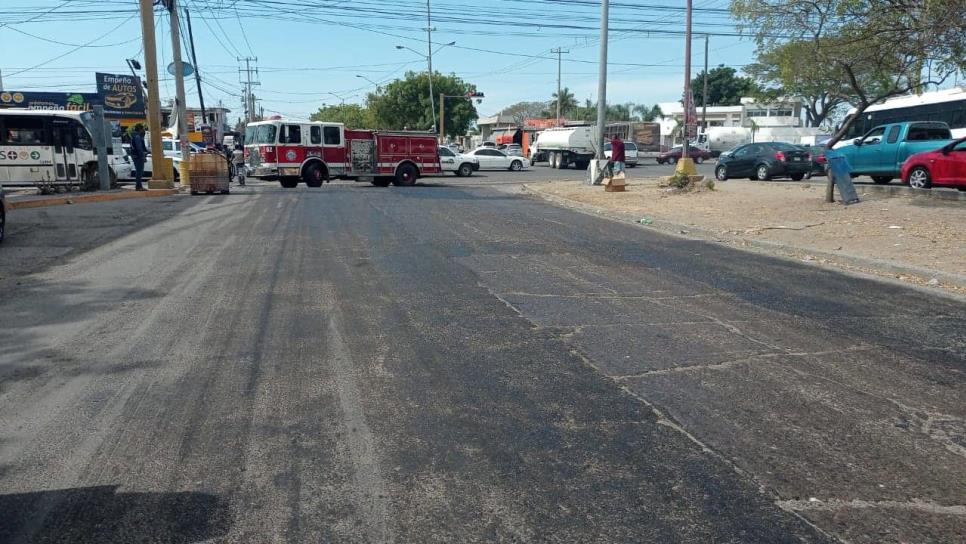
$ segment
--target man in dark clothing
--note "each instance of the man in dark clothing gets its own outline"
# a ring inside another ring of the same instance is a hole
[[[130,148],[130,154],[134,165],[136,186],[136,191],[142,191],[147,190],[142,186],[142,181],[145,163],[147,158],[148,152],[144,138],[144,129],[143,125],[139,124],[135,126]]]
[[[611,162],[613,163],[612,170],[613,174],[615,175],[624,171],[625,163],[626,159],[625,154],[625,147],[624,142],[619,138],[621,137],[615,135],[611,142]]]

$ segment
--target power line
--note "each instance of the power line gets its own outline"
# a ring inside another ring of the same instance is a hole
[[[127,22],[134,18],[134,14],[104,34],[85,43],[77,46],[62,54],[27,68],[8,74],[7,77],[11,77],[46,65],[69,55],[81,49],[89,46],[94,43],[103,39],[117,30]]]

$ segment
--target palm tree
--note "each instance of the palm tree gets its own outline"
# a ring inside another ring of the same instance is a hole
[[[578,104],[573,93],[566,86],[560,90],[561,115],[566,116],[571,111],[577,108]],[[553,113],[554,117],[556,114],[557,92],[553,93],[551,102],[548,109]]]
[[[644,104],[638,104],[633,106],[632,111],[636,120],[647,122],[655,121],[658,117],[663,117],[663,113],[658,105],[655,105],[649,108]]]

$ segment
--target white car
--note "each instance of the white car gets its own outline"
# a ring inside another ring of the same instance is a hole
[[[625,146],[625,164],[629,167],[636,167],[638,163],[639,157],[638,147],[632,142],[624,142]],[[612,155],[611,143],[605,143],[605,158],[610,159]]]
[[[479,170],[480,166],[478,157],[458,153],[448,147],[439,147],[439,156],[442,172],[453,172],[456,176],[465,177],[471,176],[474,171]]]
[[[480,170],[507,170],[518,171],[528,169],[531,165],[528,158],[508,155],[504,152],[496,149],[485,147],[481,147],[469,153],[468,155],[475,157],[479,160]]]

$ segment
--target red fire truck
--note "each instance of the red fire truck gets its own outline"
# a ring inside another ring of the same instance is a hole
[[[368,181],[375,185],[385,187],[391,183],[402,186],[413,185],[420,176],[441,173],[436,135],[423,132],[391,132],[347,129],[340,123],[318,122],[299,122],[275,119],[247,124],[244,153],[249,177],[280,182],[284,188],[295,188],[300,181],[311,187],[318,187],[332,179],[352,179],[358,181]]]

